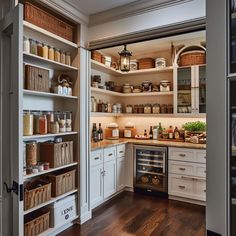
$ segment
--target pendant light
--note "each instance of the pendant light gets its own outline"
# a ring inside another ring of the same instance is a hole
[[[132,55],[132,53],[127,50],[126,45],[124,45],[124,50],[123,50],[119,53],[120,57],[120,70],[124,72],[126,72],[130,71],[130,58]]]

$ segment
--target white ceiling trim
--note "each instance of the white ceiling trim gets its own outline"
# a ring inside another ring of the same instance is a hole
[[[142,14],[148,12],[157,10],[179,4],[181,4],[192,1],[194,0],[149,0],[147,1],[139,0],[134,2],[118,7],[98,13],[91,15],[90,18],[89,22],[89,26],[93,26],[112,21],[136,15]]]
[[[59,12],[65,16],[68,17],[74,21],[81,24],[82,23],[88,25],[89,21],[89,16],[88,16],[80,11],[78,8],[73,5],[67,0],[39,0],[43,3],[47,5],[55,10]]]

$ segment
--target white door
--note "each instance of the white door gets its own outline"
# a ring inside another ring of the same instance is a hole
[[[2,200],[2,208],[0,208],[2,212],[2,230],[1,235],[7,236],[14,235],[23,235],[23,174],[22,127],[22,102],[23,67],[23,55],[22,51],[23,33],[23,5],[18,5],[15,9],[10,12],[4,19],[0,21],[0,53],[1,57],[0,70],[0,82],[1,92],[0,107],[1,111],[0,130],[1,147],[0,154],[0,162],[2,166],[0,180],[0,193]],[[10,189],[14,185],[15,191],[6,192],[6,184]]]
[[[114,161],[109,161],[104,163],[104,199],[110,196],[116,192],[116,160],[112,160]]]
[[[120,157],[118,158],[117,159],[117,191],[118,191],[122,190],[125,186],[125,157]]]
[[[97,206],[103,199],[103,164],[102,164],[95,166],[91,166],[90,173],[90,200],[91,208],[93,208]]]

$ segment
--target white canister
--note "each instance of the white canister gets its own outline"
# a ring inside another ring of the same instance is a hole
[[[131,60],[130,63],[130,71],[134,71],[138,70],[138,64],[137,60]]]
[[[105,59],[105,65],[109,67],[111,67],[111,63],[112,61],[110,56],[106,56],[104,57]]]
[[[160,82],[160,92],[169,92],[170,90],[170,82],[167,80],[163,80],[161,81]]]
[[[164,58],[156,58],[155,63],[155,67],[158,68],[162,68],[166,67],[166,59]]]
[[[153,139],[158,140],[158,128],[156,126],[153,130]]]

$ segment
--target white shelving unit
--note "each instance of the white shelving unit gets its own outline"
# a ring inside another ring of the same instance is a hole
[[[27,136],[23,136],[23,140],[27,140],[38,139],[49,138],[61,136],[64,136],[75,135],[79,133],[75,131],[73,132],[69,132],[54,134],[38,135]]]

